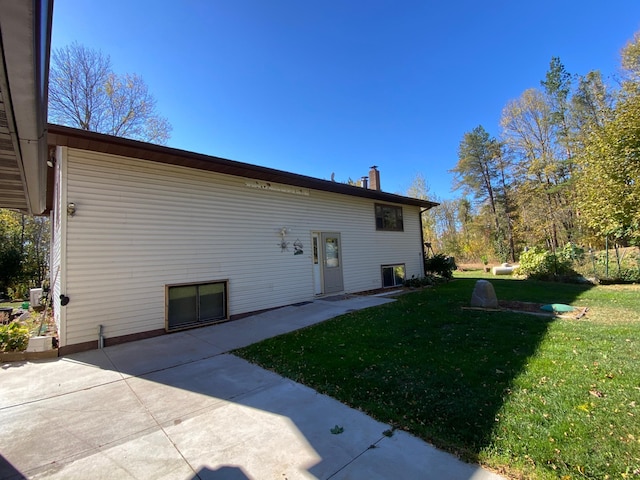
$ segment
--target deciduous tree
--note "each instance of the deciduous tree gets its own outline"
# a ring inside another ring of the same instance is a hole
[[[68,46],[54,50],[51,56],[49,91],[49,114],[51,122],[82,129],[161,144],[166,144],[172,128],[168,121],[156,112],[156,102],[142,78],[135,74],[116,75],[112,70],[110,58],[99,51],[74,43]]]
[[[591,129],[586,139],[580,162],[581,170],[577,184],[581,216],[588,226],[601,236],[611,236],[621,242],[630,242],[640,246],[640,90],[631,84],[640,81],[640,77],[633,71],[629,71],[623,90],[615,106],[602,126],[598,125]],[[640,36],[636,35],[633,42],[627,45],[623,51],[623,66],[630,69],[638,68],[637,58],[639,50]]]
[[[426,200],[433,200],[433,196],[429,192],[429,186],[425,178],[422,174],[418,173],[415,176],[407,192],[408,197],[416,198]],[[433,208],[425,211],[421,213],[422,220],[423,238],[425,242],[430,242],[432,243],[436,241],[437,236],[435,223],[436,223],[434,211]]]
[[[19,290],[26,285],[30,287],[40,286],[46,277],[48,266],[49,240],[49,223],[47,217],[32,217],[6,209],[0,209],[0,292],[8,293],[8,288]]]

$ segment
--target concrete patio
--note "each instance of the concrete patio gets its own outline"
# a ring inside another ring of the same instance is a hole
[[[3,364],[0,373],[0,479],[40,478],[55,479],[290,479],[415,479],[498,480],[499,476],[459,460],[400,430],[388,437],[382,433],[390,427],[309,388],[251,364],[227,352],[260,340],[311,325],[350,311],[380,305],[393,300],[376,296],[356,296],[335,301],[319,300],[303,305],[286,307],[228,323],[191,330],[46,361]],[[339,435],[330,431],[337,424],[344,429]]]

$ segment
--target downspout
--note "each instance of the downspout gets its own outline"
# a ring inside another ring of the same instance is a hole
[[[420,210],[419,218],[420,220],[420,235],[421,239],[422,263],[422,276],[425,276],[426,272],[425,271],[425,267],[426,257],[424,237],[423,220],[423,219],[422,215],[429,210],[429,208],[425,208]]]
[[[98,347],[99,349],[103,349],[104,347],[104,342],[103,325],[101,324],[99,325],[98,338]]]

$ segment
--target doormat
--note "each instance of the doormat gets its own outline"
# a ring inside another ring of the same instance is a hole
[[[321,298],[321,300],[332,301],[338,301],[350,299],[356,297],[356,295],[344,294],[340,294],[342,295],[336,295],[328,297]]]

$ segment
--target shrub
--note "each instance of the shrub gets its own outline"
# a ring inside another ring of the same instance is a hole
[[[523,252],[520,257],[520,265],[516,273],[535,279],[548,279],[564,275],[570,275],[574,273],[571,267],[572,263],[570,257],[563,254],[558,255],[538,247],[533,247]]]
[[[25,350],[28,345],[30,335],[29,328],[16,322],[10,322],[12,323],[0,325],[0,351],[6,352],[21,351]]]
[[[426,274],[427,273],[431,273],[449,279],[451,279],[453,275],[453,271],[457,268],[453,257],[450,257],[443,254],[436,254],[433,256],[425,259],[424,264]]]
[[[417,278],[413,277],[404,281],[404,287],[411,287],[416,288],[433,285],[437,283],[435,278],[431,275],[425,275],[427,276]]]
[[[25,299],[29,299],[30,288],[33,286],[29,283],[17,283],[8,288],[7,292],[10,298],[14,301],[22,300]]]
[[[564,247],[557,252],[557,256],[564,261],[571,263],[580,263],[584,261],[585,257],[585,252],[584,248],[574,244],[573,242],[568,242]]]

